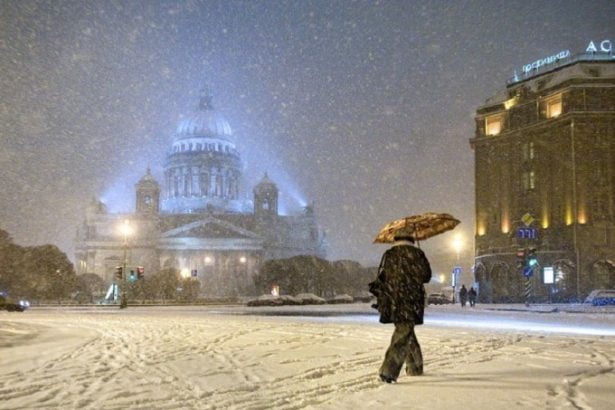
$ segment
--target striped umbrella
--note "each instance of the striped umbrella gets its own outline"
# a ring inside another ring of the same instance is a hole
[[[410,216],[398,219],[390,222],[382,228],[372,243],[394,243],[395,237],[406,236],[412,237],[416,241],[421,241],[455,228],[461,222],[449,214],[441,213],[428,212],[418,215]]]

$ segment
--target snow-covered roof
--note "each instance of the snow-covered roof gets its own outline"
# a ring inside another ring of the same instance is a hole
[[[524,87],[533,92],[537,92],[554,87],[567,81],[577,79],[606,79],[611,80],[615,79],[615,59],[611,60],[581,61],[565,66],[555,67],[552,71],[547,71],[541,74],[523,81],[518,82],[500,91],[493,96],[487,99],[484,106],[489,106],[502,103],[510,98],[510,90],[520,87]]]

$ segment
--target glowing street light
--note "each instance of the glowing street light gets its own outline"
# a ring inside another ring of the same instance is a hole
[[[124,253],[123,262],[123,272],[122,276],[123,290],[121,294],[120,309],[126,308],[128,303],[127,299],[126,290],[126,284],[127,268],[128,246],[128,238],[134,234],[134,230],[132,226],[131,227],[130,222],[127,218],[119,227],[119,231],[123,238],[123,255]]]
[[[452,243],[452,247],[456,253],[457,258],[457,262],[459,262],[460,256],[460,254],[463,248],[463,239],[461,235],[462,234],[457,234],[453,239]]]
[[[133,234],[134,230],[130,224],[130,220],[125,220],[124,223],[119,226],[119,230],[122,235],[123,235],[125,243],[126,241],[127,243],[127,238]]]
[[[463,248],[463,239],[460,233],[455,235],[451,244],[453,249],[456,254],[456,260],[457,262],[452,274],[453,301],[455,304],[455,292],[458,282],[458,275],[461,271],[459,264],[460,258],[460,254]]]

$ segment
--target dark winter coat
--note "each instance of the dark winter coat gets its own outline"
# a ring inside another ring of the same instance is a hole
[[[380,314],[380,323],[399,323],[410,322],[416,325],[423,324],[423,319],[425,300],[425,292],[423,284],[429,282],[431,278],[431,270],[430,265],[423,251],[413,246],[404,244],[395,246],[386,251],[379,266],[377,279],[369,284],[371,293],[377,297],[377,308]]]
[[[468,293],[467,288],[466,290],[465,286],[462,286],[462,287],[459,292],[459,296],[462,302],[463,302],[467,301]]]

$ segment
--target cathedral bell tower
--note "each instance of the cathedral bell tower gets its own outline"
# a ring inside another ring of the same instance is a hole
[[[152,215],[159,213],[159,208],[160,188],[158,184],[151,174],[150,170],[148,167],[146,175],[143,176],[136,185],[136,212],[139,214],[148,214]]]
[[[267,172],[254,189],[254,213],[257,218],[273,218],[278,216],[278,189],[274,182],[268,178]]]

